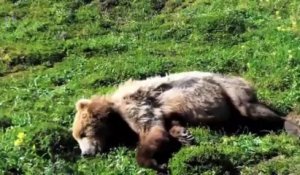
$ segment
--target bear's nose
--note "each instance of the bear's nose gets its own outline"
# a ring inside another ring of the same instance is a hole
[[[93,155],[94,154],[92,154],[88,152],[83,152],[85,153],[81,153],[81,156],[84,157],[89,157]]]

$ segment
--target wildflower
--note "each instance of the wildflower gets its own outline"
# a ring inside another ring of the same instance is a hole
[[[23,132],[19,132],[17,136],[18,139],[23,140],[25,138],[26,134]]]
[[[17,140],[15,140],[14,144],[15,146],[19,146],[23,144],[24,140],[24,139],[26,135],[24,132],[19,132],[17,136]]]
[[[16,140],[15,140],[14,144],[15,146],[19,146],[22,145],[23,141],[24,140],[18,139]]]

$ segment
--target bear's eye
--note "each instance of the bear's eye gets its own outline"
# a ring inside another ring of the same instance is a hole
[[[103,122],[107,119],[102,115],[103,116],[100,115],[99,114],[98,119],[99,121]]]
[[[86,137],[86,134],[83,132],[80,133],[80,138],[82,138]]]

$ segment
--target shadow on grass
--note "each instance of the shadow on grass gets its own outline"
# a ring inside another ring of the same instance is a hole
[[[203,157],[194,157],[191,159],[186,161],[185,163],[189,172],[201,172],[210,171],[212,170],[217,174],[239,175],[240,173],[238,169],[230,160],[227,156],[223,154],[218,154],[220,155],[206,155]]]
[[[257,119],[255,120],[247,118],[233,117],[233,118],[226,122],[220,124],[208,125],[209,129],[218,133],[225,135],[235,135],[246,134],[251,133],[259,136],[263,136],[267,134],[274,133],[278,133],[282,131],[283,129],[284,121],[268,121],[261,119]]]

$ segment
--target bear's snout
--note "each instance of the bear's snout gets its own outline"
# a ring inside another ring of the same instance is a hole
[[[95,155],[98,151],[101,152],[101,150],[96,141],[92,139],[88,138],[83,138],[79,140],[77,140],[79,144],[79,146],[81,150],[81,154],[83,157],[87,157]]]
[[[95,155],[95,153],[91,151],[92,152],[89,152],[85,151],[87,152],[83,152],[82,151],[81,156],[85,158],[90,157]]]

